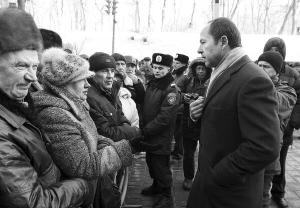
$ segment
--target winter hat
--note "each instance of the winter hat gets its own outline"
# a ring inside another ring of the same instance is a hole
[[[188,64],[189,58],[189,57],[183,54],[176,54],[175,59],[176,60],[184,64]]]
[[[136,59],[134,57],[130,56],[124,56],[124,57],[126,61],[126,63],[131,63],[135,65],[136,67],[137,64]]]
[[[263,52],[269,51],[272,47],[277,47],[279,51],[278,52],[282,55],[283,59],[285,59],[286,53],[286,46],[284,40],[278,37],[272,37],[274,38],[270,38],[266,43],[264,47]]]
[[[144,57],[143,61],[144,60],[147,61],[151,61],[151,58],[149,57]]]
[[[101,52],[97,52],[93,54],[89,59],[90,66],[90,70],[96,72],[96,71],[108,68],[112,68],[116,69],[116,62],[114,58],[108,54]]]
[[[43,29],[39,29],[42,36],[44,46],[44,50],[49,48],[52,47],[58,47],[62,48],[62,40],[60,36],[55,32],[51,30]]]
[[[171,67],[173,62],[173,57],[171,55],[167,54],[158,53],[154,53],[152,57],[152,64],[157,64],[165,66]]]
[[[113,55],[112,53],[112,56],[116,62],[119,61],[124,61],[126,64],[126,60],[124,56],[118,53],[114,53]]]
[[[273,51],[267,51],[260,55],[257,62],[262,61],[268,62],[269,64],[273,66],[273,67],[277,73],[277,75],[280,71],[284,62],[283,58],[280,53]]]
[[[94,72],[89,71],[89,63],[85,60],[78,56],[74,54],[70,54],[66,52],[60,48],[56,48],[52,47],[52,48],[45,50],[42,56],[42,62],[44,66],[41,73],[43,81],[55,86],[62,86],[68,83],[77,81],[94,76]]]
[[[35,23],[32,16],[24,11],[16,8],[5,8],[0,10],[0,55],[9,52],[17,51],[25,49],[30,50],[36,50],[40,54],[43,49],[43,43],[42,38],[40,32]]]

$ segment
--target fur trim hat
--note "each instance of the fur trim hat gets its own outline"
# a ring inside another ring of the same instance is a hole
[[[158,53],[154,53],[152,57],[152,64],[157,64],[169,67],[171,67],[173,62],[173,57],[171,55],[167,54]]]
[[[177,53],[174,60],[176,60],[184,64],[188,64],[189,58],[189,57],[183,54],[179,54]]]
[[[212,69],[208,67],[206,67],[204,59],[200,57],[199,57],[195,59],[190,63],[189,67],[189,71],[188,76],[191,77],[196,77],[196,73],[195,71],[196,67],[200,65],[205,66],[207,70],[207,75],[208,73],[209,77],[212,71]]]
[[[124,57],[126,61],[126,63],[131,63],[135,65],[136,67],[137,63],[137,62],[135,58],[131,56],[124,56]]]
[[[278,74],[279,74],[281,69],[284,62],[283,58],[280,53],[273,51],[267,51],[260,55],[257,62],[262,61],[268,62],[269,64],[273,66],[273,67],[277,73]]]
[[[101,52],[97,52],[93,54],[89,59],[90,66],[90,70],[96,72],[96,71],[108,68],[112,68],[116,69],[116,62],[114,58],[108,54]]]
[[[112,53],[112,56],[116,62],[119,61],[124,61],[126,64],[126,60],[124,56],[118,53],[114,53],[113,55]]]
[[[266,43],[264,47],[263,52],[269,51],[272,47],[277,47],[278,51],[281,55],[283,58],[284,59],[285,59],[286,53],[286,45],[283,39],[282,39],[278,37],[272,37],[274,38],[270,38]]]
[[[89,71],[89,63],[85,60],[78,56],[74,54],[70,54],[66,52],[60,48],[56,48],[52,47],[52,48],[45,50],[42,56],[42,60],[43,68],[41,74],[43,82],[47,82],[55,86],[62,86],[68,83],[77,81],[94,76],[94,72]]]
[[[42,36],[44,46],[44,50],[49,48],[52,47],[57,47],[62,48],[62,40],[60,36],[55,32],[51,30],[43,29],[39,29]]]
[[[42,52],[43,48],[42,38],[39,30],[36,25],[32,16],[24,11],[16,8],[6,8],[4,9],[0,9],[0,55],[9,52],[17,51],[25,49],[30,50],[36,50],[39,54]]]

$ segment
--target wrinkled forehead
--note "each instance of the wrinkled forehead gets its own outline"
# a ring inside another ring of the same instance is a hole
[[[13,64],[21,62],[29,65],[38,64],[39,64],[38,53],[36,50],[22,50],[20,51],[8,52],[0,56],[0,61],[2,60],[6,60],[6,62]]]

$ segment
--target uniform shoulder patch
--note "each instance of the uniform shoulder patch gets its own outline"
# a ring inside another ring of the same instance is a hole
[[[167,97],[168,103],[172,105],[175,103],[177,98],[176,93],[172,93],[174,92],[170,93],[167,95]]]

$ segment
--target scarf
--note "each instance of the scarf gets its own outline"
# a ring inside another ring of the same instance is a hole
[[[214,68],[211,74],[209,85],[208,85],[206,93],[206,98],[211,88],[217,80],[222,73],[231,66],[239,60],[244,56],[246,55],[246,54],[242,47],[236,47],[228,52],[222,59],[218,65]]]

